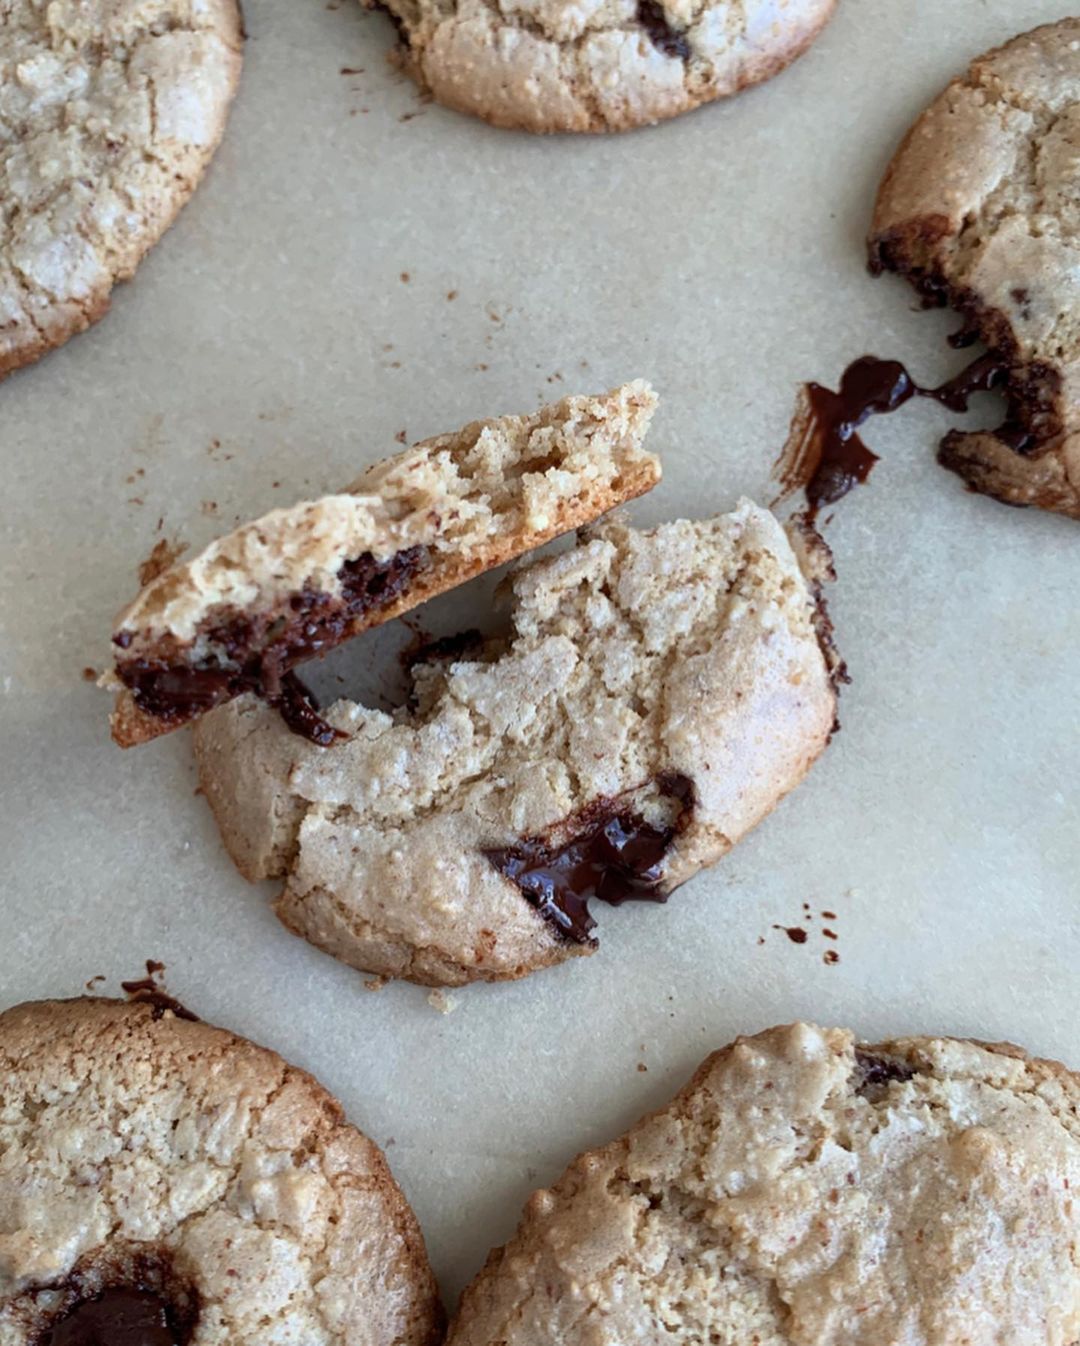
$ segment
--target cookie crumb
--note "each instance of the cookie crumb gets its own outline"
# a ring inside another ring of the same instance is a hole
[[[638,1073],[647,1073],[647,1066],[642,1062],[637,1063],[637,1069]]]
[[[774,929],[782,931],[793,943],[800,944],[805,944],[809,938],[808,932],[800,927],[786,927],[778,924],[773,926]]]
[[[378,992],[384,989],[389,979],[385,977],[374,977],[364,980],[363,985],[364,990],[371,992]]]
[[[83,680],[89,683],[96,682],[98,677],[97,670],[89,665],[83,668],[81,676]]]
[[[458,1007],[458,1001],[441,989],[435,989],[430,992],[427,999],[429,1005],[443,1015],[451,1014]]]
[[[452,302],[458,298],[459,290],[453,289],[446,293],[446,299],[448,302]]]
[[[403,445],[407,444],[406,429],[403,428],[396,433],[394,437],[396,442]]]
[[[411,280],[411,274],[407,271],[402,271],[400,274],[400,279],[402,283],[409,283]]]
[[[96,974],[89,979],[85,984],[85,988],[88,992],[92,992],[97,984],[104,983],[107,979],[104,974]]]
[[[827,950],[823,956],[823,962],[827,965],[837,965],[840,961],[840,955],[834,950]]]

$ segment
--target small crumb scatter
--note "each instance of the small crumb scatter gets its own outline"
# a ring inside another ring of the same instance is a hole
[[[457,299],[459,291],[455,289],[449,290],[446,295],[446,299],[448,302],[452,302]]]
[[[637,1071],[640,1073],[647,1073],[647,1066],[642,1062],[637,1063]]]
[[[105,982],[106,978],[104,974],[96,974],[89,979],[85,984],[85,989],[88,991],[93,991],[95,985]]]
[[[216,514],[218,509],[218,505],[216,501],[210,500],[203,500],[200,504],[201,512],[205,515],[211,516]]]
[[[479,371],[484,372],[489,369],[489,365],[485,363],[479,363],[474,367]]]
[[[138,579],[141,587],[146,587],[167,570],[173,566],[186,549],[184,544],[162,538],[155,545],[147,558],[138,567]]]
[[[409,283],[411,279],[411,274],[407,271],[402,271],[400,274],[400,279],[402,283]]]
[[[840,955],[834,950],[826,950],[823,956],[823,960],[826,965],[837,965],[840,961]]]
[[[838,919],[836,913],[831,911],[822,911],[820,914],[823,920],[834,920]]]
[[[363,980],[363,988],[369,992],[377,992],[383,990],[387,983],[388,978],[382,977],[375,977]]]
[[[834,941],[838,939],[838,935],[831,929],[826,927],[821,931],[824,937]]]
[[[774,925],[773,929],[783,931],[793,943],[801,944],[805,944],[809,938],[808,932],[800,927],[786,927],[779,925]]]
[[[96,682],[98,675],[97,670],[90,666],[85,666],[82,671],[82,679],[87,682],[91,683]]]
[[[364,68],[358,68],[343,66],[339,69],[342,76],[352,76],[359,75],[364,73]]]
[[[441,1014],[446,1015],[452,1013],[457,1007],[459,1001],[440,989],[435,989],[430,992],[427,998],[429,1004]]]
[[[403,445],[407,443],[406,430],[403,428],[397,432],[394,438],[396,442]]]

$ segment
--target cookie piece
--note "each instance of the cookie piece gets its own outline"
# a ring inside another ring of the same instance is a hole
[[[340,1107],[313,1079],[268,1051],[220,1029],[176,1017],[157,1004],[87,999],[22,1005],[0,1015],[0,1338],[2,1346],[82,1346],[121,1341],[157,1346],[285,1346],[434,1346],[441,1326],[436,1290],[416,1221],[377,1147],[343,1119]]]
[[[454,659],[414,665],[415,708],[387,713],[338,700],[326,716],[347,738],[325,752],[288,733],[267,707],[251,696],[214,711],[195,727],[200,779],[232,858],[248,879],[286,876],[276,909],[285,926],[356,968],[433,985],[514,978],[596,948],[587,901],[664,900],[676,887],[718,859],[801,779],[826,744],[834,724],[836,694],[815,626],[816,606],[786,535],[772,515],[745,501],[734,513],[698,523],[679,521],[644,533],[610,520],[562,554],[524,566],[512,581],[512,635]]]
[[[121,687],[112,719],[113,738],[124,747],[138,744],[187,723],[210,708],[251,690],[279,704],[293,729],[326,746],[334,737],[288,672],[295,664],[323,654],[362,630],[407,611],[423,601],[581,525],[655,485],[660,476],[659,460],[641,447],[657,402],[652,390],[640,380],[596,397],[572,396],[532,414],[475,422],[456,434],[437,436],[372,467],[343,492],[272,512],[220,539],[190,561],[175,564],[151,581],[118,619],[113,637],[117,668],[107,684]]]
[[[105,315],[114,283],[131,277],[144,254],[166,230],[197,185],[221,137],[241,68],[241,19],[237,0],[9,0],[0,11],[0,248],[0,376],[33,361]]]
[[[837,0],[609,0],[584,4],[560,0],[376,0],[394,18],[403,45],[398,57],[411,75],[441,103],[499,126],[538,132],[618,131],[659,122],[774,76],[806,50],[832,15]]]
[[[973,489],[1014,505],[1032,505],[1080,519],[1080,328],[1076,323],[1080,288],[1080,18],[1069,18],[1022,36],[975,61],[918,120],[892,161],[879,193],[870,240],[872,265],[904,274],[928,301],[951,305],[964,315],[967,335],[981,339],[1000,357],[1010,405],[1007,421],[997,432],[951,432],[943,442],[939,458]]]
[[[848,1032],[795,1024],[743,1040],[711,1057],[674,1101],[608,1146],[579,1157],[551,1190],[533,1194],[512,1242],[496,1252],[465,1294],[447,1346],[601,1346],[605,1343],[677,1341],[760,1346],[1066,1346],[1080,1337],[1080,1279],[1073,1256],[1080,1234],[1080,1210],[1074,1196],[1080,1176],[1080,1080],[1057,1063],[1034,1060],[1016,1048],[925,1037],[863,1046]]]

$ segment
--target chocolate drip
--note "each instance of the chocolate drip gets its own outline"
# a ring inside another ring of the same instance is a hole
[[[198,1016],[188,1009],[175,998],[168,994],[159,978],[165,969],[164,964],[153,960],[146,960],[147,977],[140,979],[121,982],[121,988],[132,1002],[150,1004],[153,1008],[152,1017],[159,1021],[167,1012],[171,1012],[175,1017],[194,1022],[200,1022]]]
[[[324,655],[346,637],[351,624],[373,609],[389,606],[424,565],[426,549],[413,546],[382,562],[369,553],[344,563],[338,574],[341,586],[338,595],[306,590],[292,595],[278,610],[253,617],[235,614],[205,630],[206,642],[220,652],[199,663],[141,658],[117,662],[117,672],[144,713],[181,724],[243,693],[255,693],[279,710],[290,730],[323,747],[343,736],[318,715],[314,697],[289,670],[305,660]],[[130,647],[133,634],[122,630],[113,640],[121,650]]]
[[[664,827],[648,823],[635,809],[620,809],[617,800],[600,800],[562,829],[573,834],[562,844],[543,837],[524,837],[514,848],[485,850],[483,854],[497,870],[514,883],[530,903],[568,939],[586,944],[596,924],[587,907],[593,897],[615,906],[634,899],[664,903],[668,895],[660,887],[662,863],[675,837],[688,826],[694,805],[693,783],[685,776],[667,772],[655,780],[661,795],[678,801],[679,809],[675,822]]]
[[[42,1341],[41,1346],[180,1346],[185,1339],[171,1322],[169,1309],[165,1302],[152,1292],[138,1289],[109,1289],[96,1299],[79,1305],[56,1325]]]
[[[778,467],[784,492],[804,487],[808,503],[805,520],[812,524],[823,506],[837,502],[868,477],[878,459],[857,432],[872,416],[892,413],[916,396],[934,400],[956,413],[967,412],[972,394],[1008,387],[1010,364],[993,350],[973,362],[967,369],[937,388],[923,388],[914,381],[902,363],[866,356],[852,363],[844,373],[838,393],[814,382],[805,386],[805,407]],[[1010,404],[1009,415],[996,435],[1018,451],[1031,440],[1015,407]],[[966,342],[967,330],[957,335]]]
[[[669,22],[662,5],[655,0],[638,0],[637,17],[654,47],[665,55],[685,61],[691,58],[691,49],[685,34],[672,26]]]

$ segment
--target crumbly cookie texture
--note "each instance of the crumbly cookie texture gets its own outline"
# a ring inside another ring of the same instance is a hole
[[[535,413],[476,422],[457,433],[434,437],[371,467],[342,493],[275,511],[227,535],[190,560],[176,564],[157,576],[118,617],[113,638],[120,682],[126,665],[241,672],[244,661],[277,662],[286,668],[469,579],[592,519],[653,487],[660,478],[660,461],[642,447],[658,399],[647,384],[637,380],[600,396],[572,396]],[[126,747],[178,727],[192,716],[151,714],[129,688],[120,690],[112,722],[115,740]],[[358,558],[371,568],[379,587],[352,592]],[[407,556],[408,568],[399,582],[385,583],[379,573]],[[258,647],[235,648],[237,628],[257,628]],[[327,615],[337,626],[321,625],[315,638],[307,622]],[[289,641],[304,652],[292,659]]]
[[[195,188],[220,139],[241,67],[241,18],[234,0],[10,0],[0,15],[0,376],[33,361],[104,315],[114,283],[130,277]]]
[[[594,940],[569,940],[484,853],[540,838],[560,846],[618,811],[674,832],[653,876],[655,896],[665,895],[723,854],[800,780],[823,749],[835,722],[835,693],[815,626],[816,607],[785,533],[771,514],[745,501],[734,513],[701,522],[678,521],[643,533],[609,520],[560,555],[530,563],[513,578],[510,639],[490,642],[475,656],[415,668],[415,707],[389,714],[340,700],[325,715],[349,739],[323,751],[291,735],[261,703],[248,697],[216,710],[196,725],[195,743],[201,782],[232,858],[247,878],[287,877],[276,910],[287,927],[356,968],[433,985],[513,978],[593,949]],[[692,787],[692,805],[678,808],[679,779]]]
[[[807,49],[831,16],[837,0],[587,0],[399,0],[377,0],[395,17],[403,43],[402,64],[440,102],[499,126],[541,132],[625,130],[669,118],[774,76]]]
[[[341,1108],[313,1079],[270,1052],[219,1029],[174,1017],[156,1004],[85,1000],[25,1004],[0,1015],[0,1346],[33,1346],[82,1301],[118,1287],[151,1289],[174,1308],[192,1345],[430,1346],[439,1338],[439,1306],[420,1231],[378,1148],[342,1119]]]
[[[980,338],[1004,357],[1009,369],[1010,422],[1000,433],[955,431],[943,442],[941,459],[974,489],[1015,505],[1034,505],[1080,519],[1080,241],[1080,18],[1070,18],[1022,36],[975,61],[918,120],[895,156],[880,190],[869,244],[874,265],[906,274],[921,292],[959,309]]]
[[[1080,1280],[1075,1261],[1080,1219],[1075,1194],[1080,1177],[1080,1083],[1064,1066],[1032,1059],[1016,1048],[926,1037],[860,1046],[849,1032],[796,1024],[741,1041],[710,1058],[673,1102],[606,1147],[579,1157],[551,1190],[533,1194],[512,1242],[496,1252],[465,1294],[447,1346],[600,1346],[604,1343],[679,1341],[748,1346],[1069,1346],[1080,1337]]]

